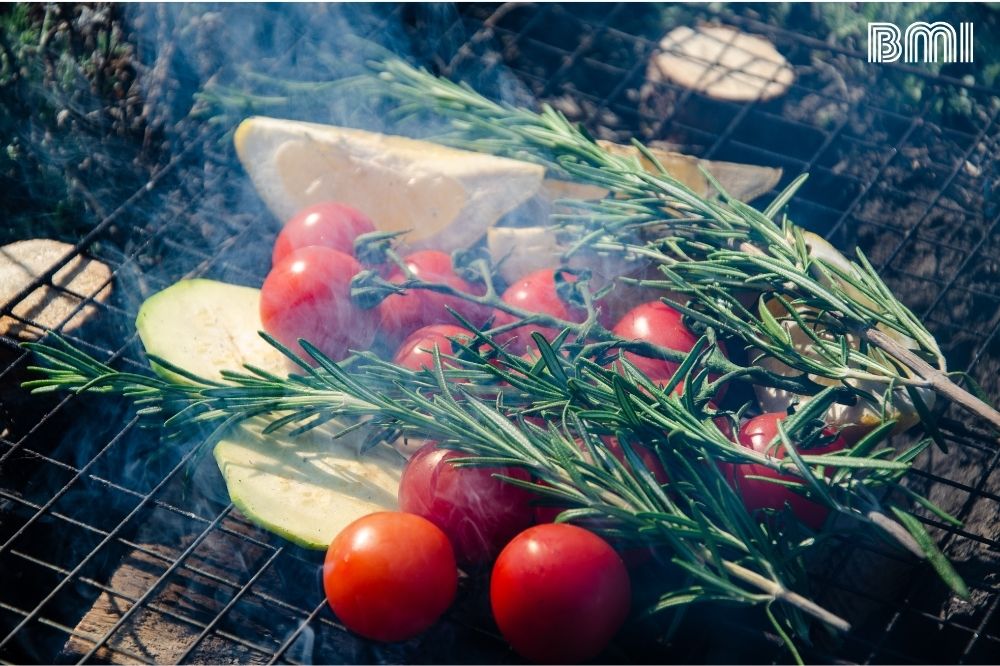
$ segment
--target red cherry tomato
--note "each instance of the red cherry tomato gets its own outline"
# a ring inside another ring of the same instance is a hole
[[[441,355],[453,355],[455,351],[452,342],[452,338],[472,339],[472,334],[460,326],[448,324],[436,324],[417,329],[400,346],[394,358],[394,363],[403,367],[413,370],[419,370],[424,368],[433,369],[434,365],[434,358],[433,351],[436,347]],[[446,367],[449,360],[442,358],[442,362]]]
[[[820,529],[828,514],[828,508],[810,500],[784,486],[763,480],[746,478],[748,476],[757,476],[788,481],[801,481],[801,477],[780,474],[765,466],[754,464],[726,465],[748,511],[763,509],[783,510],[787,502],[796,517],[811,528]],[[747,421],[740,429],[738,437],[740,445],[781,460],[785,457],[784,447],[769,449],[769,445],[777,433],[777,423],[787,417],[784,412],[764,413]],[[812,455],[823,455],[847,448],[847,442],[838,434],[829,445],[800,452]],[[831,436],[835,434],[832,429],[826,428],[823,433]],[[833,470],[828,469],[827,474],[832,476]]]
[[[348,356],[350,349],[366,350],[372,342],[378,321],[374,310],[363,310],[354,303],[350,295],[350,283],[355,274],[362,269],[353,257],[333,249],[315,246],[297,250],[287,256],[270,271],[261,290],[260,313],[263,329],[294,351],[301,351],[297,342],[300,337],[306,339],[334,360],[341,360]]]
[[[504,303],[532,312],[546,314],[567,321],[578,323],[584,321],[586,314],[583,310],[571,306],[563,301],[556,290],[555,269],[543,269],[528,275],[511,285],[503,294],[501,299]],[[497,336],[497,341],[502,344],[506,344],[508,351],[514,354],[522,354],[534,346],[531,336],[532,332],[539,332],[550,341],[559,334],[559,329],[532,324],[527,324],[504,332]],[[507,325],[517,320],[514,316],[497,309],[495,313],[495,326]],[[568,282],[576,279],[573,275],[563,273]]]
[[[336,536],[327,552],[323,573],[324,590],[330,607],[347,628],[367,638],[382,641],[397,641],[411,638],[433,625],[454,599],[457,586],[457,570],[451,545],[443,532],[430,522],[418,516],[399,512],[379,512],[357,519]]]
[[[381,332],[391,345],[397,345],[417,329],[433,324],[452,323],[456,320],[448,311],[449,307],[478,326],[484,319],[482,307],[458,297],[423,289],[412,289],[402,294],[393,294],[385,298],[378,308],[381,318]],[[450,255],[439,251],[428,250],[415,252],[403,258],[404,263],[417,278],[427,282],[443,283],[465,293],[478,293],[471,285],[455,273]],[[398,268],[388,276],[387,281],[400,284],[406,281],[406,275]]]
[[[498,474],[527,481],[531,477],[524,470],[505,467],[456,467],[450,462],[467,456],[459,452],[441,448],[430,442],[417,451],[410,459],[404,469],[399,488],[399,509],[425,517],[443,530],[454,546],[457,559],[462,563],[479,564],[491,560],[512,537],[532,523],[534,493],[496,478],[492,474]]]
[[[376,231],[373,222],[363,213],[345,204],[334,202],[322,202],[302,209],[286,222],[278,236],[273,249],[272,265],[276,265],[293,251],[310,246],[324,246],[353,256],[355,239],[360,235]]]
[[[609,544],[591,532],[569,524],[546,524],[530,528],[513,539],[499,555],[492,572],[490,594],[493,615],[502,634],[519,655],[538,663],[577,663],[594,658],[605,648],[627,617],[631,598],[629,579],[624,562]]]
[[[678,351],[687,352],[693,348],[699,338],[684,325],[681,313],[660,301],[653,301],[639,305],[628,312],[612,329],[612,333],[621,338],[628,340],[642,341]],[[656,384],[661,385],[667,383],[677,371],[679,364],[665,359],[649,358],[633,352],[625,352],[625,357]],[[724,395],[726,387],[722,386],[716,396],[721,399]],[[711,375],[710,379],[717,379],[718,375]]]
[[[683,322],[681,313],[659,301],[652,301],[638,306],[629,311],[611,330],[616,336],[629,340],[643,341],[670,349],[686,352],[692,349],[698,338],[686,328]],[[663,383],[669,380],[677,370],[679,364],[668,360],[645,357],[633,352],[625,352],[624,356],[656,383]]]

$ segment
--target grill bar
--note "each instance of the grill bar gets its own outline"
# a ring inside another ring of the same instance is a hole
[[[124,527],[128,520],[134,517],[145,505],[151,501],[151,496],[158,490],[164,487],[174,474],[182,469],[187,461],[195,454],[193,449],[185,455],[181,462],[176,465],[173,471],[158,484],[151,494],[143,498],[133,511],[128,514],[127,518],[123,521],[101,541],[99,545],[86,556],[21,622],[0,641],[0,650],[9,643],[26,624],[37,617],[43,606],[53,599],[58,592],[75,577],[79,574],[92,557],[104,546]],[[0,551],[1,552],[9,548],[9,540]],[[43,507],[43,511],[51,506],[52,502]],[[39,512],[36,516],[42,515]],[[133,423],[138,419],[133,419]]]
[[[193,552],[230,512],[232,505],[230,505],[213,520],[167,569],[147,590],[98,641],[90,651],[81,658],[80,662],[84,663],[90,660],[99,648],[103,646],[112,635],[139,609],[148,601],[170,575],[176,571]]]
[[[897,257],[907,241],[914,235],[921,225],[925,221],[930,210],[937,203],[954,180],[974,150],[975,144],[971,144],[962,155],[958,161],[954,164],[945,182],[928,205],[925,211],[916,222],[906,233],[902,242],[891,254],[885,264],[889,264]],[[995,125],[999,110],[994,112],[989,124],[979,134],[976,139],[976,144],[990,135],[989,131]],[[989,236],[984,234],[983,239]]]
[[[212,621],[207,625],[193,642],[177,660],[180,663],[186,662],[188,658],[202,642],[218,625],[224,616],[236,606],[237,602],[245,596],[256,582],[284,551],[284,548],[277,548],[266,561],[254,574],[237,592]]]
[[[267,664],[274,664],[279,662],[287,653],[291,647],[326,607],[326,600],[319,602],[307,617],[303,619],[294,632],[289,635],[278,649],[273,654]]]

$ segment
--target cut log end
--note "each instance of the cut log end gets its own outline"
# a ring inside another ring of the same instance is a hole
[[[701,26],[694,28],[683,26],[673,30],[661,39],[657,53],[652,56],[647,71],[647,80],[654,84],[664,82],[694,91],[713,99],[738,102],[770,100],[784,94],[795,79],[794,71],[787,61],[769,41],[759,36],[749,35],[727,26]]]
[[[30,239],[0,247],[0,306],[9,305],[14,316],[0,316],[0,334],[19,339],[38,339],[46,330],[61,327],[62,332],[70,332],[78,328],[97,315],[98,307],[90,302],[80,307],[85,298],[95,303],[104,303],[111,292],[111,271],[108,266],[94,259],[76,255],[51,277],[51,285],[44,283],[14,304],[11,300],[73,251],[72,245],[49,239]]]

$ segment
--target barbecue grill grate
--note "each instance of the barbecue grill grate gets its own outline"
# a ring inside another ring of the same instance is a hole
[[[622,5],[473,5],[453,12],[418,6],[363,8],[372,39],[404,30],[421,60],[445,74],[494,83],[500,68],[512,72],[536,98],[551,103],[604,139],[668,139],[699,156],[783,167],[783,184],[805,170],[813,175],[791,208],[793,218],[844,248],[862,247],[891,286],[943,342],[953,369],[968,369],[997,402],[1000,353],[995,230],[1000,214],[992,195],[989,157],[998,147],[996,92],[907,66],[883,65],[882,83],[914,75],[928,91],[919,102],[903,103],[872,83],[862,90],[828,83],[854,75],[865,55],[757,20],[749,10],[712,16],[704,6],[685,11],[768,36],[802,73],[784,99],[748,104],[712,102],[712,114],[692,114],[690,94],[678,89],[672,114],[659,118],[643,116],[636,103],[648,59],[665,27],[650,20],[661,8]],[[515,661],[490,627],[481,591],[472,590],[432,633],[403,645],[379,646],[348,635],[319,597],[318,558],[244,522],[195,448],[160,447],[153,433],[140,429],[126,407],[88,398],[30,399],[17,387],[31,359],[6,338],[0,348],[0,441],[0,661],[229,662]],[[950,455],[927,454],[914,481],[967,523],[962,529],[924,518],[973,589],[974,604],[951,602],[928,570],[875,548],[849,543],[837,548],[820,579],[820,600],[850,609],[863,621],[843,641],[820,640],[810,657],[868,662],[988,662],[1000,659],[1000,621],[997,570],[1000,449],[949,411]],[[0,309],[7,317],[22,298],[77,254],[88,253],[113,267],[116,295],[105,305],[82,293],[79,309],[92,305],[100,310],[99,324],[66,336],[75,344],[120,366],[142,368],[141,351],[129,322],[141,298],[181,277],[206,276],[257,285],[267,264],[268,226],[242,172],[213,129],[184,140],[184,144],[151,181],[111,211],[94,199],[95,224],[62,263]],[[735,618],[725,620],[726,646],[711,642],[706,631],[658,652],[641,639],[614,647],[608,660],[785,660],[775,643],[758,639]],[[289,17],[284,28],[292,38],[265,65],[287,75],[335,21],[326,22],[311,24]],[[975,116],[952,116],[934,107],[941,95],[961,93],[989,112]]]

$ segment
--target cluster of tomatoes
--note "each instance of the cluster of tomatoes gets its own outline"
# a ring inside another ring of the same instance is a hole
[[[535,493],[502,480],[498,476],[528,480],[527,472],[513,468],[457,466],[453,463],[464,455],[429,442],[417,451],[405,466],[399,490],[399,512],[382,512],[363,517],[346,528],[333,540],[325,559],[324,586],[331,607],[347,628],[367,637],[390,642],[410,638],[431,626],[449,607],[455,596],[459,568],[474,574],[489,571],[490,606],[499,631],[519,654],[538,663],[571,663],[593,658],[606,646],[628,616],[631,597],[629,575],[621,557],[612,546],[592,532],[570,524],[536,523]]]
[[[621,557],[605,540],[580,527],[552,522],[561,510],[539,505],[537,494],[500,478],[531,480],[525,470],[453,464],[465,454],[427,443],[409,458],[399,487],[399,512],[374,513],[355,522],[337,536],[327,554],[323,582],[331,607],[348,628],[366,637],[386,641],[404,640],[430,627],[450,605],[456,592],[458,566],[476,571],[492,564],[490,583],[491,607],[500,631],[519,654],[539,662],[574,662],[594,657],[606,646],[628,615],[630,600],[629,576]],[[395,363],[415,370],[432,365],[434,347],[445,355],[454,353],[452,340],[469,334],[453,322],[449,308],[477,325],[492,318],[496,327],[509,326],[495,338],[511,352],[527,354],[534,330],[551,339],[558,332],[536,324],[517,326],[514,316],[449,294],[421,288],[386,296],[377,307],[364,309],[351,300],[351,280],[363,269],[352,253],[357,236],[376,230],[364,213],[333,201],[304,209],[285,225],[274,246],[273,267],[261,290],[261,319],[265,330],[293,350],[304,337],[335,361],[345,358],[351,350],[369,349],[377,335],[395,351]],[[722,466],[750,510],[788,508],[803,522],[817,529],[826,518],[826,509],[770,478],[795,483],[795,479],[758,464]],[[682,351],[691,350],[698,338],[685,326],[681,314],[658,300],[637,305],[611,327],[616,336]],[[501,300],[511,307],[582,323],[586,312],[559,297],[557,269],[545,269],[523,277],[503,292]],[[478,289],[457,274],[448,254],[426,249],[402,257],[406,270],[396,267],[383,273],[388,282],[401,284],[413,277],[475,295]],[[784,412],[753,417],[742,425],[736,439],[743,446],[780,458],[784,451],[769,448]],[[655,383],[666,383],[677,370],[677,363],[627,352],[625,356]],[[668,475],[656,453],[640,446],[634,450],[659,483],[669,483]],[[813,455],[845,449],[844,440],[830,432],[823,449],[810,449]],[[604,439],[610,453],[626,463],[620,444],[611,437]]]
[[[352,350],[368,350],[378,335],[387,347],[398,350],[394,361],[413,370],[428,365],[435,343],[445,354],[452,353],[450,338],[467,334],[466,330],[451,323],[455,321],[449,309],[478,326],[492,317],[496,327],[507,329],[494,337],[512,353],[526,353],[532,343],[531,334],[538,331],[551,340],[559,331],[536,324],[514,325],[518,319],[503,310],[494,310],[454,295],[425,289],[412,289],[385,297],[376,308],[361,308],[351,297],[351,281],[364,269],[353,254],[357,236],[376,231],[372,221],[361,212],[338,202],[326,202],[303,209],[285,224],[274,245],[271,270],[262,286],[260,314],[263,328],[288,348],[299,351],[297,339],[305,338],[334,361],[346,358]],[[621,338],[641,340],[682,351],[689,351],[697,339],[684,325],[680,314],[657,300],[637,306],[613,326],[613,333]],[[501,300],[512,308],[548,315],[564,321],[583,323],[586,312],[562,300],[556,279],[574,280],[574,276],[551,269],[541,269],[518,280],[503,292]],[[410,278],[446,285],[461,293],[477,295],[482,289],[459,276],[448,253],[424,249],[404,256],[400,265],[381,270],[389,283],[402,284]],[[678,364],[629,352],[625,355],[654,381],[663,382],[673,375]]]
[[[387,296],[376,308],[362,308],[351,297],[352,280],[364,269],[353,255],[356,237],[376,231],[373,222],[360,211],[336,202],[326,202],[303,209],[286,223],[276,241],[272,256],[272,268],[262,287],[260,315],[265,330],[291,349],[299,351],[297,339],[307,339],[332,360],[343,360],[353,350],[367,350],[378,335],[390,346],[399,345],[408,334],[430,324],[453,320],[447,311],[449,307],[473,321],[482,321],[481,308],[458,297],[425,290],[414,290]],[[456,274],[449,254],[429,250],[415,252],[403,258],[406,268],[415,277],[424,281],[447,284],[461,291],[472,292],[474,288]],[[399,267],[386,271],[386,280],[401,285],[409,276]]]

